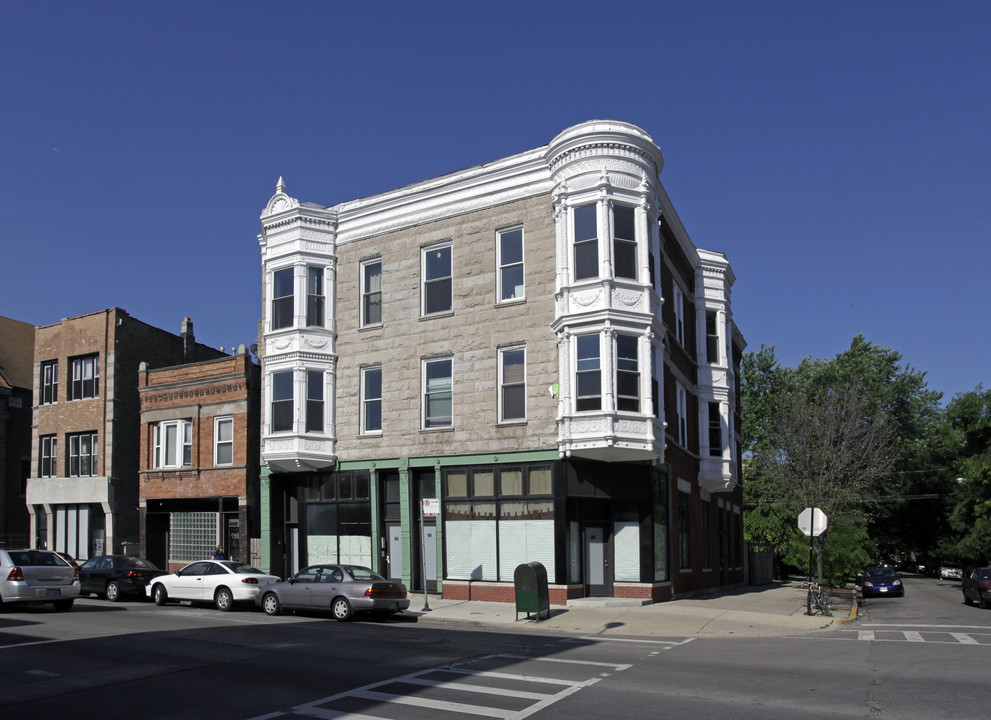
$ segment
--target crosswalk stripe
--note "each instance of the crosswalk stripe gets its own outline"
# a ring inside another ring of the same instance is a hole
[[[925,642],[925,641],[920,633],[915,631],[904,631],[903,634],[906,640],[910,642]]]
[[[962,644],[967,644],[976,645],[980,644],[976,639],[967,634],[963,633],[949,633]]]
[[[859,631],[858,636],[858,640],[869,641],[875,641],[875,633],[872,631]]]

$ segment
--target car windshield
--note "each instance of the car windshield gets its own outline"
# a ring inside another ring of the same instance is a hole
[[[156,570],[157,568],[150,562],[142,558],[131,557],[129,558],[125,558],[123,565],[131,568]]]
[[[892,578],[896,577],[895,571],[890,568],[872,568],[867,570],[865,574],[867,578],[876,579]]]
[[[247,574],[266,574],[259,569],[244,563],[229,561],[226,561],[219,563],[233,572]]]
[[[355,581],[384,581],[385,578],[368,568],[360,566],[346,566],[346,570],[352,577]]]

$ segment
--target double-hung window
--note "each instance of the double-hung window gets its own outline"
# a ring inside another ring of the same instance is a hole
[[[427,315],[452,311],[452,249],[450,245],[425,247],[422,252],[423,302],[423,314]]]
[[[274,372],[271,377],[272,381],[271,420],[271,432],[293,431],[293,371],[286,371]]]
[[[522,228],[498,231],[497,237],[499,301],[505,301],[525,298],[524,279],[523,248],[523,232]]]
[[[361,327],[382,324],[382,265],[381,260],[366,261],[361,267]]]
[[[293,326],[294,306],[294,268],[290,267],[278,270],[273,273],[272,298],[271,329],[276,330]]]
[[[40,404],[44,405],[57,403],[58,399],[58,392],[59,368],[57,360],[45,362],[41,363],[41,383]]]
[[[382,366],[364,367],[361,372],[361,390],[362,394],[361,415],[361,433],[366,434],[380,433],[382,429]]]
[[[718,402],[708,402],[708,434],[709,456],[722,456],[722,433],[721,428],[720,405]]]
[[[676,431],[677,443],[683,447],[687,447],[688,442],[687,421],[687,391],[679,382],[676,387]]]
[[[228,416],[226,417],[216,417],[214,420],[214,465],[219,466],[233,464],[233,435],[234,419]]]
[[[616,339],[616,385],[617,411],[640,412],[640,379],[638,356],[638,337],[631,335],[617,334]]]
[[[324,326],[325,308],[324,283],[324,269],[320,267],[307,267],[307,318],[306,323],[308,327],[320,327]]]
[[[92,432],[73,434],[68,436],[69,450],[69,477],[85,477],[97,475],[97,456],[98,438],[96,433]]]
[[[596,334],[576,336],[576,411],[601,410],[601,404],[600,335]]]
[[[500,389],[499,406],[499,421],[504,422],[522,421],[526,419],[526,380],[525,349],[521,347],[503,349],[499,351],[499,385]]]
[[[719,353],[719,337],[716,311],[706,311],[705,317],[706,321],[706,361],[711,364],[718,364],[720,360]]]
[[[675,333],[676,339],[681,346],[685,347],[685,331],[684,308],[684,295],[680,287],[674,284],[673,293],[673,307],[675,318]]]
[[[637,279],[637,248],[635,228],[635,207],[623,205],[614,205],[613,210],[613,260],[614,274],[616,278]]]
[[[452,409],[453,403],[453,393],[452,358],[442,358],[438,359],[425,360],[423,366],[423,428],[451,427],[453,423]]]
[[[53,435],[48,435],[40,438],[41,445],[40,450],[40,460],[39,477],[55,477],[57,474],[57,436]]]
[[[70,388],[70,400],[76,400],[94,398],[99,396],[99,355],[92,355],[72,359],[71,363],[72,373]]]
[[[305,432],[321,433],[324,431],[324,372],[317,370],[307,370],[307,395]]]
[[[192,466],[192,423],[187,420],[174,420],[161,422],[154,426],[153,451],[153,468],[175,468]]]
[[[575,280],[599,277],[597,215],[597,206],[592,204],[575,207],[573,211],[574,231],[574,263],[573,272]]]

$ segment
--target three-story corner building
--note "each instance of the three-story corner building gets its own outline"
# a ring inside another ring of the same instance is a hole
[[[260,218],[264,309],[259,351],[262,362],[262,565],[280,576],[317,561],[363,563],[420,591],[443,592],[445,597],[512,601],[516,566],[537,560],[547,569],[552,603],[591,594],[656,600],[743,581],[736,374],[744,344],[731,313],[732,271],[724,255],[695,248],[660,183],[661,152],[643,129],[618,121],[592,121],[567,129],[543,147],[372,197],[322,207],[289,197],[282,179]]]
[[[34,395],[31,474],[27,482],[26,503],[30,519],[30,539],[34,546],[65,552],[78,559],[123,552],[126,545],[139,546],[139,416],[138,369],[142,362],[154,367],[219,356],[220,352],[196,343],[188,317],[179,336],[140,322],[118,307],[40,327],[36,329],[34,352]]]

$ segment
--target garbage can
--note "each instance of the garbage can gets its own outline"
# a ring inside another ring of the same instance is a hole
[[[521,612],[526,612],[528,617],[535,612],[540,622],[540,613],[545,610],[549,619],[549,594],[546,568],[539,562],[533,562],[518,565],[514,573],[514,578],[516,613],[516,620]]]

